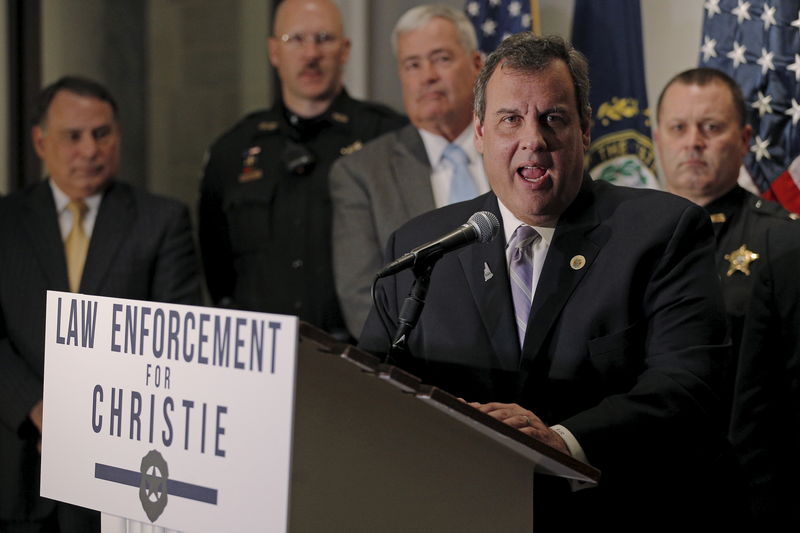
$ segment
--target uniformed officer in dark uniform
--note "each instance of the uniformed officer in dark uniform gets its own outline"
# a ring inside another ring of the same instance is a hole
[[[248,115],[211,146],[202,179],[199,207],[199,236],[209,293],[215,304],[237,308],[295,315],[341,338],[348,338],[335,291],[331,263],[331,206],[327,183],[328,170],[335,159],[355,151],[372,138],[408,123],[404,117],[382,105],[352,99],[341,84],[342,70],[349,53],[350,41],[344,36],[339,10],[330,0],[284,0],[276,12],[273,37],[269,40],[270,59],[281,80],[281,96],[271,109]]]
[[[720,71],[708,68],[696,68],[677,74],[666,86],[659,97],[658,110],[658,125],[654,135],[668,190],[704,206],[709,213],[717,240],[717,261],[735,354],[740,344],[744,317],[748,306],[754,278],[759,268],[770,261],[776,251],[768,248],[770,232],[787,232],[786,225],[793,225],[795,216],[776,204],[759,198],[737,185],[740,167],[749,149],[751,126],[746,123],[746,108],[740,88],[730,77]]]
[[[717,241],[717,262],[731,328],[732,339],[735,347],[740,345],[744,317],[748,308],[754,277],[760,266],[770,261],[775,251],[769,249],[768,243],[770,232],[797,231],[782,229],[787,225],[796,225],[793,221],[797,216],[787,211],[777,204],[757,197],[737,185],[727,193],[705,205],[710,215]]]

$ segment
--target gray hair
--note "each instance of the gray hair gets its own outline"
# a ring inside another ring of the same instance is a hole
[[[587,123],[591,115],[589,96],[590,84],[588,74],[588,63],[584,55],[573,47],[568,41],[556,35],[544,36],[537,36],[530,32],[524,32],[509,37],[502,42],[494,52],[489,55],[476,81],[474,93],[474,113],[483,123],[486,107],[486,88],[489,80],[497,67],[526,72],[537,72],[543,70],[554,60],[563,60],[570,72],[575,92],[577,109],[582,125]]]
[[[418,29],[424,26],[434,18],[442,18],[453,23],[457,30],[458,40],[467,53],[471,53],[477,50],[477,39],[474,27],[462,10],[443,4],[428,4],[414,7],[405,12],[396,23],[391,36],[391,41],[394,53],[397,54],[399,36],[404,33]]]

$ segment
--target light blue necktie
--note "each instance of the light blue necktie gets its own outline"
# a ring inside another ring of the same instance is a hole
[[[479,194],[473,177],[469,169],[469,158],[462,148],[458,144],[452,143],[446,147],[442,157],[451,163],[453,171],[448,202],[450,204],[474,198]]]
[[[510,258],[509,269],[512,297],[514,305],[515,315],[521,347],[523,344],[531,308],[532,300],[533,258],[533,243],[539,236],[538,232],[530,226],[520,225],[512,235],[508,245],[512,249]]]

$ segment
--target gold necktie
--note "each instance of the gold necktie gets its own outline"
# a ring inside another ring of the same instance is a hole
[[[73,292],[78,292],[89,244],[89,239],[83,227],[84,217],[88,209],[85,203],[80,200],[73,200],[66,206],[72,216],[72,227],[65,241],[65,251],[70,290]]]

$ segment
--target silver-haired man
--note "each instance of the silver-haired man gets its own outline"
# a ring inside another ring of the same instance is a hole
[[[370,283],[381,266],[383,249],[390,233],[412,217],[441,206],[472,198],[490,190],[480,155],[475,149],[471,127],[473,96],[472,87],[482,64],[473,27],[462,11],[443,5],[422,5],[410,9],[398,20],[391,37],[397,59],[405,109],[412,124],[378,138],[353,155],[342,158],[331,168],[330,181],[334,218],[333,223],[334,271],[336,286],[348,328],[353,335],[359,335],[370,308]]]

